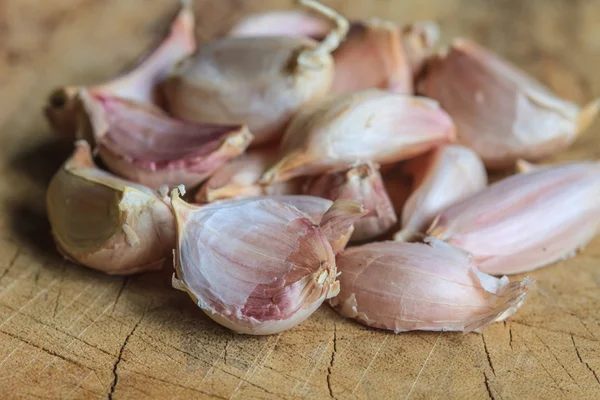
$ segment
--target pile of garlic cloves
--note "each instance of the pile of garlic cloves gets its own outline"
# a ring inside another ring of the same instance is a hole
[[[377,19],[351,21],[314,0],[298,0],[298,9],[249,15],[222,37],[197,45],[191,1],[184,1],[162,42],[130,71],[107,82],[85,86],[64,86],[51,94],[44,112],[56,134],[75,141],[74,152],[52,179],[47,194],[47,210],[58,252],[73,262],[110,274],[128,275],[159,268],[173,261],[173,287],[183,291],[214,321],[236,332],[257,335],[272,334],[297,326],[326,301],[341,315],[371,327],[399,332],[417,330],[477,332],[516,313],[534,284],[530,277],[510,280],[507,275],[524,273],[574,255],[600,232],[600,162],[591,160],[558,165],[531,164],[567,148],[594,120],[600,108],[599,100],[582,107],[561,98],[515,66],[467,39],[455,39],[447,49],[438,45],[440,30],[434,22],[422,21],[405,26]],[[517,173],[488,186],[488,171],[514,168]]]

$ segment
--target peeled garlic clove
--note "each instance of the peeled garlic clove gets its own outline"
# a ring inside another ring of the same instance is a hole
[[[480,332],[490,324],[503,320],[515,313],[522,304],[534,281],[528,279],[510,282],[506,276],[498,279],[479,271],[478,266],[466,252],[431,238],[424,243],[392,242],[373,243],[348,249],[337,257],[339,272],[340,292],[338,296],[330,300],[331,306],[344,317],[353,318],[364,325],[401,332],[415,330]]]
[[[600,195],[600,163],[575,163],[543,168],[509,177],[491,185],[482,191],[451,206],[442,212],[430,228],[428,234],[472,253],[482,271],[492,274],[513,274],[529,271],[575,254],[577,250],[582,248],[600,231],[600,204],[597,200]]]
[[[276,200],[252,198],[215,203],[200,207],[190,205],[181,200],[177,192],[173,190],[172,201],[177,223],[178,240],[175,256],[176,275],[173,280],[175,288],[186,291],[206,314],[221,325],[240,333],[259,335],[277,333],[299,324],[313,313],[326,299],[336,295],[339,289],[334,253],[323,230],[310,219],[308,215],[288,204]],[[338,214],[335,218],[347,220],[348,215]],[[332,223],[328,221],[324,226],[329,227]]]
[[[143,105],[114,97],[103,96],[82,90],[80,96],[91,122],[90,130],[98,153],[110,170],[129,179],[154,188],[163,185],[173,186],[180,184],[192,186],[196,185],[205,179],[218,168],[245,151],[253,137],[244,125],[221,125],[194,123],[172,119],[157,108],[150,105]]]
[[[190,55],[196,48],[194,33],[194,17],[190,1],[182,0],[182,8],[173,21],[168,35],[153,51],[129,72],[105,83],[93,85],[87,88],[91,91],[143,103],[160,103],[156,96],[156,85],[165,79],[175,63],[184,57]],[[77,131],[79,114],[82,110],[79,104],[78,94],[81,87],[70,86],[53,91],[49,98],[45,113],[53,129],[57,134],[74,137]]]
[[[582,109],[575,104],[559,98],[549,90],[531,77],[489,51],[468,40],[457,39],[447,53],[432,59],[428,64],[427,71],[419,87],[422,94],[437,100],[456,122],[459,142],[474,149],[483,159],[487,167],[500,168],[513,165],[518,158],[533,160],[554,154],[568,147],[594,120],[600,107],[600,101],[595,101]]]
[[[111,274],[127,275],[160,268],[169,256],[175,243],[175,225],[172,212],[168,205],[159,198],[156,193],[143,186],[120,179],[97,168],[93,162],[89,146],[86,141],[77,141],[74,153],[53,178],[49,186],[46,199],[48,213],[53,235],[58,249],[65,257],[85,266]]]
[[[440,28],[434,21],[418,21],[403,28],[401,35],[403,49],[411,69],[414,78],[418,77],[422,72],[427,60],[434,54],[440,38]]]
[[[413,192],[405,204],[402,214],[402,230],[395,235],[394,240],[408,240],[422,235],[437,215],[447,207],[485,188],[487,184],[487,174],[481,159],[471,149],[458,145],[446,145],[408,162],[404,170],[412,175],[414,180]]]
[[[169,111],[178,118],[224,124],[233,123],[246,123],[255,136],[254,145],[278,139],[284,127],[297,109],[306,103],[325,96],[331,87],[333,68],[331,53],[347,35],[348,23],[344,18],[313,0],[300,0],[302,4],[314,9],[324,16],[335,21],[336,27],[320,42],[305,37],[291,36],[237,37],[216,40],[202,45],[193,56],[181,62],[163,86]]]
[[[308,183],[305,192],[310,195],[323,197],[332,200],[354,200],[363,205],[369,211],[366,215],[354,224],[353,241],[358,241],[371,239],[387,232],[397,221],[393,206],[385,188],[381,175],[377,166],[370,162],[366,162],[353,167],[329,173],[321,176]]]
[[[274,11],[252,14],[237,22],[228,33],[227,36],[234,37],[249,37],[289,35],[294,36],[304,36],[316,38],[321,38],[327,34],[333,27],[332,23],[304,10],[290,10],[288,11]]]
[[[298,176],[318,175],[337,168],[342,168],[351,165],[357,160],[368,160],[384,164],[412,158],[454,138],[454,125],[449,116],[432,100],[375,90],[369,90],[355,93],[343,94],[312,103],[302,108],[291,121],[284,135],[282,143],[283,155],[279,162],[263,176],[260,183],[269,184],[285,181]]]

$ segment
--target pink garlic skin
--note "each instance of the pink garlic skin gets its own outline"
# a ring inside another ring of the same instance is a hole
[[[487,174],[483,163],[476,153],[468,148],[458,145],[445,145],[413,160],[409,161],[405,167],[405,171],[412,175],[414,180],[413,191],[403,208],[402,217],[402,230],[395,235],[394,240],[406,240],[424,233],[438,213],[452,204],[476,193],[487,186]]]
[[[360,241],[374,238],[387,232],[397,221],[393,206],[385,188],[377,166],[369,162],[360,164],[351,168],[329,173],[315,179],[306,186],[305,193],[326,198],[332,200],[344,199],[349,200],[354,200],[362,204],[369,211],[363,218],[354,224],[354,231],[351,241]]]
[[[491,52],[472,42],[464,39],[456,39],[446,53],[430,59],[425,75],[418,86],[419,93],[439,101],[441,106],[450,114],[457,126],[459,142],[475,150],[482,158],[488,168],[502,168],[513,165],[518,158],[534,160],[552,155],[570,146],[580,133],[586,129],[596,117],[600,104],[597,100],[582,109],[575,104],[559,98],[548,89],[534,79]]]
[[[600,231],[600,204],[597,200],[600,195],[600,163],[589,162],[561,165],[536,169],[524,174],[515,175],[493,184],[482,191],[451,206],[442,212],[430,228],[428,234],[472,253],[481,271],[491,274],[514,274],[529,271],[572,256],[589,242]]]
[[[425,243],[391,242],[373,243],[348,249],[337,257],[340,287],[340,294],[329,302],[343,317],[354,318],[363,325],[400,332],[415,330],[479,332],[492,323],[504,320],[516,312],[523,302],[532,284],[530,279],[510,282],[506,276],[499,279],[482,273],[466,252],[434,239],[427,239]]]

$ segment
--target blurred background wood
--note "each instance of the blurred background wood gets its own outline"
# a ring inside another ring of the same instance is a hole
[[[514,318],[489,328],[484,335],[449,333],[412,333],[400,335],[369,329],[342,319],[325,305],[305,323],[291,331],[268,337],[237,336],[211,322],[183,293],[170,289],[170,270],[127,278],[110,277],[62,261],[54,249],[45,213],[44,194],[49,179],[73,147],[52,137],[41,113],[46,94],[57,85],[99,82],[123,69],[160,36],[177,7],[176,0],[58,0],[50,2],[35,0],[0,0],[0,333],[0,392],[2,398],[207,398],[274,399],[278,398],[405,399],[472,399],[600,398],[600,238],[577,257],[529,274],[537,281],[537,290]],[[600,0],[336,0],[324,2],[354,18],[375,16],[400,22],[431,18],[441,24],[445,40],[456,35],[467,35],[507,57],[569,99],[582,103],[600,94]],[[251,11],[292,8],[292,0],[196,0],[197,34],[202,42],[226,30],[233,22]],[[598,123],[557,161],[600,157],[600,127]]]

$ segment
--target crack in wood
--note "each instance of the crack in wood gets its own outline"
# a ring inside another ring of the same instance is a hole
[[[113,366],[112,373],[113,371],[113,380],[110,387],[110,390],[107,396],[108,400],[112,400],[118,383],[119,378],[118,373],[118,367],[122,359],[124,351],[130,339],[142,321],[145,316],[145,311],[140,318],[126,337],[121,347],[117,358]]]
[[[573,334],[572,336],[571,334],[571,339],[576,352],[576,354],[580,362],[584,364],[587,368],[593,375],[600,386],[600,379],[598,375],[595,371],[595,370],[591,368],[589,364],[583,360],[579,352],[579,350],[574,340]]]
[[[327,369],[327,378],[326,376],[327,385],[330,397],[335,399],[336,397],[334,396],[332,387],[331,383],[332,371],[335,360],[335,358],[337,351],[337,326],[336,321],[334,321],[333,344],[333,346],[329,365]]]
[[[495,397],[492,392],[490,384],[489,379],[486,373],[485,372],[483,373],[484,377],[484,383],[490,400],[495,400]]]
[[[556,356],[549,346],[536,334],[534,332],[534,334],[538,339],[540,342],[548,351],[562,368],[578,387],[579,386],[578,382],[575,379],[566,368],[560,361]]]
[[[127,275],[125,278],[124,276],[122,283],[118,292],[111,311],[111,315],[114,314],[114,311],[121,296],[124,291],[126,286],[129,281],[129,277]]]
[[[495,370],[489,353],[484,333],[482,333],[481,336],[487,360],[490,367],[494,376],[496,376]]]

